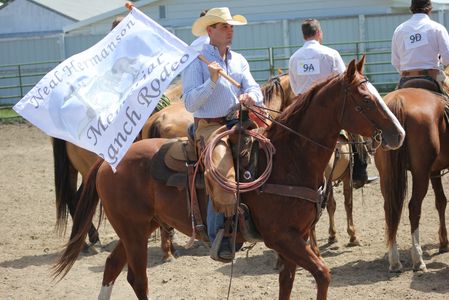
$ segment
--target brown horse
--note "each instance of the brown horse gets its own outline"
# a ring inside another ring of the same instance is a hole
[[[326,176],[328,175],[336,162],[334,173],[332,177],[332,182],[343,182],[343,186],[344,202],[347,220],[347,232],[349,236],[349,246],[356,246],[360,244],[357,238],[353,218],[353,194],[351,172],[351,162],[349,141],[346,137],[340,136],[336,150],[339,154],[337,159],[334,152],[326,168]],[[193,119],[191,114],[186,111],[181,102],[166,108],[159,114],[157,122],[152,122],[150,117],[148,125],[142,130],[143,134],[151,135],[153,137],[182,137],[185,133],[185,129],[189,123],[189,117]],[[273,118],[286,109],[296,99],[291,87],[288,73],[283,73],[270,79],[261,86],[265,107],[270,109],[268,112]],[[327,209],[329,218],[329,236],[328,240],[330,244],[337,242],[336,234],[335,219],[336,203],[332,189],[330,193]],[[311,244],[315,252],[319,255],[319,251],[314,231],[311,234]],[[165,234],[162,238],[163,249],[174,249],[170,240],[164,241]],[[164,252],[163,256],[164,260],[171,260],[175,252],[170,253]],[[164,117],[160,117],[163,113]]]
[[[435,204],[438,211],[440,221],[439,234],[439,252],[445,252],[449,251],[445,218],[445,211],[447,202],[442,185],[440,171],[449,167],[449,132],[447,122],[444,115],[445,99],[440,95],[423,89],[405,88],[390,93],[384,97],[386,103],[402,124],[406,132],[406,138],[401,148],[393,151],[386,151],[380,150],[375,153],[375,160],[376,166],[379,172],[381,189],[384,200],[384,205],[387,229],[387,237],[389,268],[390,272],[398,272],[402,270],[396,239],[397,231],[401,216],[404,201],[407,191],[407,170],[411,171],[412,181],[412,194],[408,204],[412,243],[411,252],[412,261],[414,270],[426,271],[426,266],[423,260],[419,237],[419,224],[421,213],[422,202],[427,192],[430,178],[435,195]]]
[[[96,154],[73,144],[60,139],[53,138],[52,141],[54,161],[54,170],[56,201],[57,226],[61,231],[66,228],[68,213],[73,217],[83,184],[87,176],[89,170],[98,158]],[[165,94],[170,100],[172,104],[158,112],[151,115],[142,128],[139,139],[154,138],[158,137],[163,138],[169,138],[182,137],[187,134],[187,127],[193,123],[193,115],[185,109],[183,102],[181,101],[182,87],[181,80],[170,86]],[[274,110],[279,111],[284,110],[292,101],[294,95],[291,90],[288,75],[281,75],[270,80],[262,86],[266,106]],[[162,261],[169,261],[173,259],[175,251],[170,238],[171,234],[164,229],[161,232],[161,243],[163,254]],[[89,233],[89,240],[91,244],[95,244],[99,242],[99,235],[94,225],[92,223]],[[77,188],[78,173],[81,178],[81,186]],[[275,111],[271,114],[276,115]]]
[[[288,189],[308,190],[310,198],[302,194],[282,195],[252,191],[241,195],[242,200],[250,209],[254,223],[267,246],[279,254],[284,266],[279,275],[279,299],[289,299],[298,265],[313,274],[318,285],[317,299],[326,299],[330,278],[329,270],[313,252],[307,242],[310,230],[320,212],[318,208],[324,186],[323,172],[333,152],[341,128],[366,136],[382,134],[382,143],[387,149],[400,147],[405,134],[395,117],[388,109],[375,89],[361,73],[364,62],[363,58],[359,63],[351,62],[345,74],[331,78],[327,81],[317,85],[298,99],[276,119],[294,132],[275,124],[269,127],[265,133],[276,149],[272,171],[266,183]],[[66,274],[77,259],[100,198],[107,217],[120,239],[116,247],[106,261],[100,298],[109,299],[113,284],[124,266],[128,265],[128,281],[139,299],[148,299],[147,258],[148,236],[159,226],[159,222],[166,223],[187,235],[192,235],[192,223],[185,197],[185,190],[170,187],[152,177],[151,172],[152,161],[159,150],[168,140],[164,139],[146,139],[133,144],[114,173],[108,164],[100,161],[94,165],[86,182],[75,217],[70,241],[55,268],[55,275]],[[201,193],[199,197],[202,215],[206,217],[206,195]],[[260,164],[264,170],[265,156],[261,155]],[[315,122],[318,115],[322,121]]]

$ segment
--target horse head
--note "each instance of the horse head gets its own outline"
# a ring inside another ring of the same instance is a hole
[[[396,117],[389,109],[376,89],[363,74],[363,68],[365,61],[365,54],[357,64],[353,59],[349,64],[346,72],[344,76],[346,83],[344,87],[345,96],[340,119],[341,127],[351,132],[358,133],[364,136],[372,137],[374,141],[382,144],[383,148],[388,149],[395,149],[401,146],[405,136],[405,132]]]
[[[279,112],[284,111],[286,107],[292,103],[294,96],[290,84],[288,73],[280,74],[272,78],[264,84],[261,88],[264,100],[265,106],[272,110]],[[273,116],[277,115],[274,112]]]

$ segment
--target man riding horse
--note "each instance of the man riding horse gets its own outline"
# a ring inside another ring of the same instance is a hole
[[[290,58],[289,63],[289,72],[291,88],[296,95],[302,94],[316,84],[325,80],[334,75],[341,74],[347,69],[338,51],[329,47],[322,45],[323,34],[319,21],[315,19],[307,19],[302,23],[301,28],[305,42],[303,46],[296,51]],[[359,188],[369,181],[366,169],[368,156],[358,152],[355,146],[353,146],[354,158],[353,178],[355,188]]]
[[[440,70],[441,65],[449,65],[449,37],[448,32],[444,26],[430,19],[429,15],[432,13],[432,5],[431,0],[412,0],[410,9],[413,14],[411,18],[397,27],[393,35],[392,42],[392,52],[391,63],[398,71],[401,77],[398,84],[398,88],[406,87],[408,81],[419,79],[424,79],[429,81],[435,86],[435,90],[447,95],[449,91],[445,83],[446,77],[443,71]]]
[[[192,27],[192,33],[196,36],[208,35],[210,39],[210,44],[205,44],[201,52],[204,57],[211,62],[207,65],[197,59],[185,69],[182,75],[183,93],[186,109],[193,113],[196,127],[195,138],[195,143],[201,148],[215,136],[226,130],[228,125],[234,121],[225,117],[240,103],[246,106],[251,106],[255,104],[261,105],[263,98],[260,88],[254,79],[250,72],[249,64],[243,56],[229,49],[232,42],[234,25],[245,25],[247,22],[246,18],[240,15],[231,16],[230,12],[227,7],[209,9],[206,14],[195,21]],[[206,169],[205,178],[207,191],[210,196],[208,207],[207,220],[208,234],[213,248],[219,247],[214,243],[220,243],[219,239],[215,239],[218,231],[224,227],[224,217],[231,217],[235,214],[236,196],[234,192],[228,192],[221,188]],[[228,140],[225,136],[214,150],[213,164],[218,167],[220,173],[231,181],[235,181],[235,173],[232,155]],[[233,259],[232,245],[229,238],[222,238],[217,257],[211,257],[220,260],[228,261]],[[232,85],[221,76],[221,72],[231,75],[240,84],[241,88]]]

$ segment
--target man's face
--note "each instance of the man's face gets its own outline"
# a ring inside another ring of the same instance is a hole
[[[232,43],[233,35],[233,25],[230,25],[226,23],[217,23],[215,24],[207,27],[207,31],[209,35],[211,42],[211,44],[219,47],[220,46],[228,46]]]

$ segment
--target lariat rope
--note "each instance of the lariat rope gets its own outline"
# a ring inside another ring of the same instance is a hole
[[[275,153],[275,148],[269,139],[257,132],[238,128],[233,128],[215,136],[208,144],[204,150],[204,163],[205,169],[209,170],[211,178],[216,181],[217,181],[221,188],[229,192],[237,192],[237,183],[234,181],[230,181],[219,172],[217,168],[213,166],[212,158],[213,154],[213,150],[223,137],[239,132],[252,137],[258,140],[262,149],[266,155],[267,165],[264,171],[258,178],[251,182],[238,182],[238,190],[241,192],[248,192],[261,187],[267,180],[271,172],[273,164],[272,163],[272,158]]]

